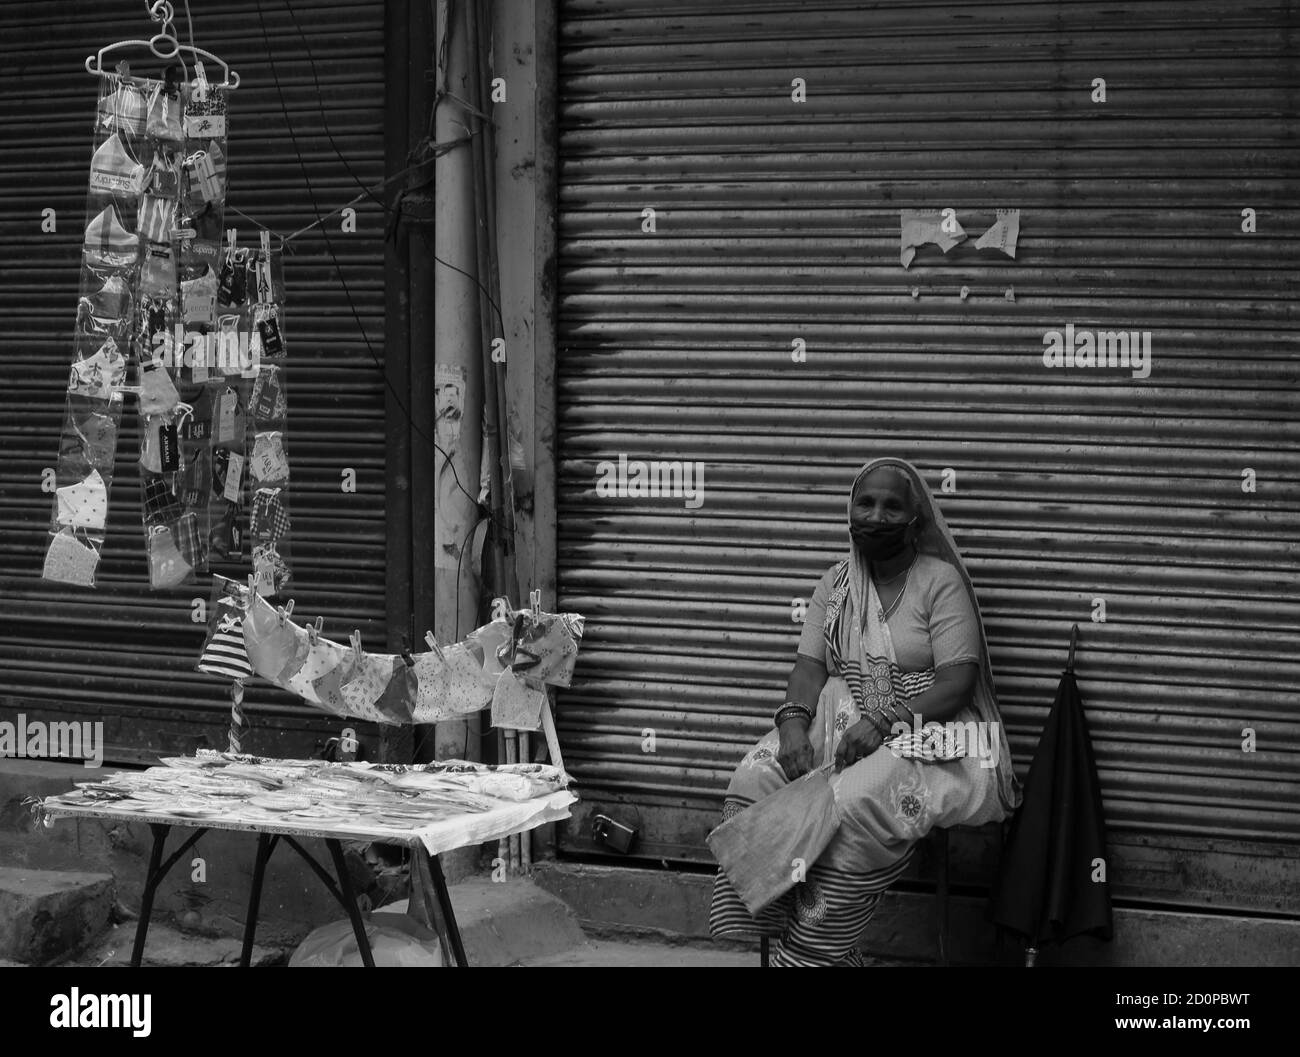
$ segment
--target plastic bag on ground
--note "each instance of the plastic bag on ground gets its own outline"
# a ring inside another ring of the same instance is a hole
[[[382,914],[382,921],[374,917],[364,916],[365,929],[377,967],[430,967],[443,965],[437,934],[403,914]],[[350,967],[363,965],[351,921],[344,919],[318,928],[308,935],[290,958],[289,967]]]

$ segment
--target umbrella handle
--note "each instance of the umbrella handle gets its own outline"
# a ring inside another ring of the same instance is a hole
[[[1072,625],[1066,671],[1073,673],[1076,648],[1079,634],[1079,625],[1076,623]]]

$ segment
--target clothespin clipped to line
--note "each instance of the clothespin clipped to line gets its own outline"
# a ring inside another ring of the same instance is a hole
[[[540,589],[533,589],[530,593],[530,603],[532,611],[534,617],[538,617],[540,613],[542,593]]]
[[[350,642],[354,653],[354,657],[357,664],[362,663],[363,655],[360,630],[355,628],[350,637]]]
[[[246,600],[246,609],[251,612],[257,597],[256,577],[255,574],[250,573],[248,577],[248,590]]]
[[[320,633],[323,627],[323,617],[318,616],[313,624],[307,625],[306,630],[309,642],[313,648],[317,645]]]
[[[286,606],[277,607],[277,613],[279,624],[282,628],[292,614],[294,606],[294,600],[290,599]]]
[[[196,77],[196,82],[194,94],[197,101],[206,101],[209,85],[202,61],[198,59],[195,63]]]
[[[227,246],[227,258],[233,258],[237,248],[237,227],[226,228]]]
[[[441,662],[446,663],[446,658],[433,633],[430,631],[426,633],[425,640],[429,647],[437,656]]]

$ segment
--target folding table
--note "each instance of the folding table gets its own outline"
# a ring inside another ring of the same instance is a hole
[[[219,817],[185,817],[170,814],[159,805],[148,805],[148,810],[104,804],[64,804],[59,797],[46,798],[41,808],[48,817],[82,817],[148,823],[154,837],[130,965],[140,966],[157,889],[168,872],[207,830],[214,829],[254,832],[259,835],[239,965],[250,965],[266,865],[281,840],[304,859],[348,914],[365,967],[375,964],[339,841],[346,839],[405,844],[412,849],[412,868],[426,874],[437,900],[429,915],[444,947],[458,967],[468,964],[438,855],[443,852],[519,833],[569,817],[569,806],[578,798],[564,789],[525,801],[511,802],[502,807],[410,827],[330,823],[324,826],[288,818],[241,818],[237,802]],[[337,886],[325,869],[302,847],[297,838],[324,838],[338,878]],[[196,830],[163,861],[165,846],[172,827]]]

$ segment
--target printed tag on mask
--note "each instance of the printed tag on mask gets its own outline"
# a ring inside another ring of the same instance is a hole
[[[237,395],[233,389],[227,388],[219,397],[214,443],[218,445],[226,445],[234,443],[236,439]]]
[[[219,286],[219,302],[224,305],[239,306],[245,302],[247,294],[247,278],[246,251],[240,250],[224,259]]]
[[[284,349],[277,315],[273,310],[258,322],[257,326],[261,339],[261,353],[268,357],[277,357],[283,354]]]
[[[175,472],[179,469],[180,457],[177,428],[174,422],[169,422],[160,427],[158,436],[160,472],[165,473]]]
[[[194,179],[197,183],[199,192],[204,201],[211,202],[221,197],[221,187],[212,158],[209,154],[203,153],[193,161]]]
[[[242,454],[232,451],[229,456],[224,492],[224,498],[233,503],[239,503],[241,490],[241,481],[244,462],[244,458]]]
[[[226,134],[226,119],[224,114],[212,114],[185,114],[184,127],[186,137],[192,139],[223,138]]]

